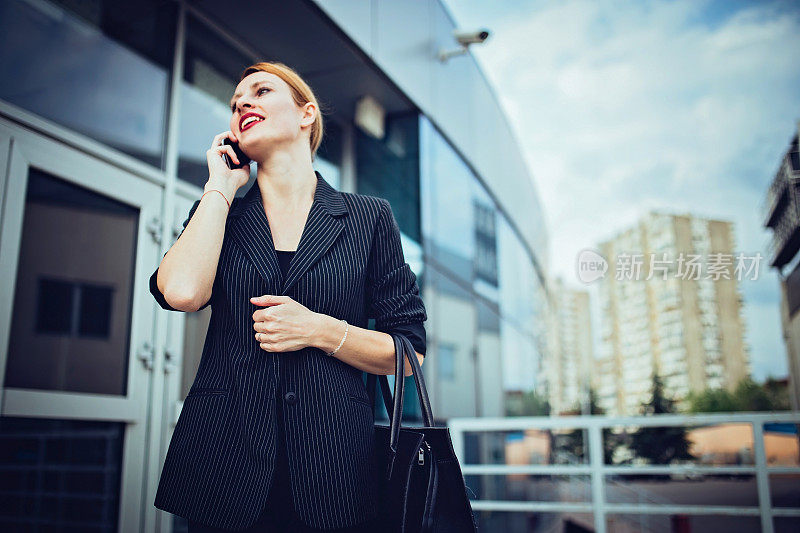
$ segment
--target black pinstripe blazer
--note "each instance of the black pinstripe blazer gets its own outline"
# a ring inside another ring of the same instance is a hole
[[[262,294],[288,295],[311,310],[336,317],[363,328],[374,317],[376,330],[387,332],[400,325],[425,322],[427,316],[416,279],[402,253],[399,229],[387,199],[337,191],[318,173],[314,200],[286,280],[282,276],[257,181],[242,198],[235,198],[230,208],[211,298],[212,314],[197,374],[179,417],[165,459],[154,503],[157,508],[200,522],[221,528],[242,529],[253,523],[264,506],[272,480],[276,445],[275,392],[285,392],[283,407],[292,496],[299,515],[310,527],[340,529],[375,517],[376,474],[373,447],[373,410],[368,404],[362,371],[312,347],[297,351],[269,353],[261,349],[254,336],[252,313],[259,308],[248,300]]]

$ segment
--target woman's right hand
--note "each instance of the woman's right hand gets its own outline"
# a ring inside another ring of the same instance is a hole
[[[230,169],[223,158],[222,154],[226,153],[233,163],[238,166],[239,162],[232,147],[228,145],[221,145],[222,141],[227,137],[236,143],[236,139],[230,130],[219,134],[214,137],[212,145],[206,153],[209,172],[209,181],[233,191],[235,193],[240,187],[245,185],[249,181],[250,173],[250,165],[241,168]]]

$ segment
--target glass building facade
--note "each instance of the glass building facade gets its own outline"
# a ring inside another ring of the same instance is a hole
[[[0,471],[4,494],[0,530],[181,531],[186,522],[152,507],[159,471],[176,419],[197,370],[212,308],[189,314],[162,311],[148,292],[147,280],[173,242],[208,176],[205,154],[215,135],[229,129],[229,102],[243,68],[259,60],[280,60],[297,69],[315,90],[326,115],[324,140],[313,165],[337,189],[388,198],[400,228],[405,258],[417,275],[428,314],[425,377],[437,422],[456,416],[504,416],[509,395],[544,387],[541,367],[545,346],[544,227],[511,213],[488,178],[403,87],[406,79],[392,79],[358,49],[365,36],[351,30],[346,38],[334,20],[312,1],[262,3],[271,16],[268,33],[235,26],[223,17],[248,6],[234,1],[229,14],[216,15],[213,2],[143,1],[0,0],[0,159],[5,187],[0,233],[2,308]],[[356,125],[356,103],[366,93],[385,106],[384,135],[378,138]],[[405,421],[420,415],[413,378],[406,379]],[[288,29],[301,24],[315,36],[312,40]],[[236,193],[243,196],[256,178],[253,164],[250,182]]]

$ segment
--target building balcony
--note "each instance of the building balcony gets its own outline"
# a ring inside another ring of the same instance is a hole
[[[773,235],[768,247],[771,266],[780,268],[791,261],[800,248],[800,155],[798,151],[797,136],[795,136],[790,149],[785,155],[778,171],[768,190],[764,205],[764,226],[773,229]]]

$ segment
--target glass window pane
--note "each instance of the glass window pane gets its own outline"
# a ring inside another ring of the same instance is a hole
[[[426,251],[440,265],[453,275],[470,284],[473,282],[473,270],[476,253],[476,210],[473,204],[473,184],[474,176],[466,164],[428,120],[423,118],[420,127],[420,148],[424,210],[428,217],[425,238]]]
[[[616,514],[609,514],[606,520],[608,531],[621,533],[666,531],[675,532],[689,532],[734,531],[744,533],[761,532],[760,518],[755,516],[696,515],[680,514]]]
[[[357,193],[377,196],[389,200],[395,217],[402,232],[417,243],[421,243],[420,216],[420,194],[418,114],[407,114],[400,115],[390,115],[386,121],[386,132],[383,139],[376,139],[356,128],[357,186]]]
[[[130,326],[139,213],[137,209],[35,169],[30,168],[14,297],[14,310],[9,343],[5,386],[10,387],[107,394],[126,395]]]
[[[42,0],[9,0],[0,3],[0,98],[160,168],[162,163],[167,92],[173,45],[177,3],[152,0],[139,2],[113,2],[109,0],[90,2],[61,2],[57,4]]]
[[[215,135],[230,129],[231,112],[228,104],[235,91],[242,71],[254,61],[235,50],[194,17],[187,15],[187,31],[183,78],[180,87],[179,150],[178,177],[202,188],[208,179],[208,170],[206,155]],[[256,163],[251,164],[251,178],[256,174]],[[249,187],[244,185],[240,190],[243,194]]]
[[[71,319],[72,315],[73,289],[72,284],[58,280],[40,278],[37,291],[36,332],[43,334],[49,333],[56,334],[68,334],[70,330]],[[51,309],[59,309],[63,312],[51,313]]]
[[[337,189],[341,191],[342,140],[342,130],[341,126],[325,117],[323,139],[314,159],[314,168],[320,172],[328,183]]]
[[[438,269],[428,265],[425,270],[429,287],[426,293],[426,306],[430,309],[435,310],[436,316],[432,318],[429,333],[430,345],[433,349],[431,362],[439,360],[435,368],[436,373],[431,386],[436,404],[434,412],[442,416],[481,416],[483,412],[483,394],[491,394],[492,389],[483,389],[484,382],[478,382],[479,378],[476,366],[476,325],[477,321],[474,296],[459,280]]]
[[[455,367],[454,362],[456,347],[455,345],[442,343],[439,346],[436,359],[438,362],[438,370],[440,379],[451,381],[455,376]]]
[[[186,314],[186,319],[183,340],[182,375],[181,382],[181,400],[185,399],[195,379],[200,363],[210,323],[210,319],[212,312],[211,305],[200,311]]]
[[[0,488],[3,494],[2,514],[0,518],[0,530],[9,531],[117,531],[121,475],[121,462],[125,423],[72,420],[55,420],[34,418],[0,417]]]
[[[112,304],[113,288],[107,287],[93,286],[84,284],[80,286],[80,297],[79,332],[81,336],[100,338],[107,338],[110,330],[110,318],[112,310]]]

